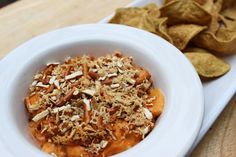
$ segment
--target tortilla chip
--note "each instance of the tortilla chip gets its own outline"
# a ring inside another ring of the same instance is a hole
[[[215,0],[212,6],[212,8],[210,12],[211,12],[212,18],[211,22],[210,22],[208,31],[214,33],[216,33],[221,26],[220,19],[221,21],[219,12],[221,11],[223,3],[223,0],[217,0],[216,2]]]
[[[119,8],[121,9],[117,9],[115,16],[109,21],[109,23],[113,23],[126,25],[142,29],[150,32],[154,32],[155,34],[156,30],[155,24],[154,22],[149,15],[147,10],[140,8]]]
[[[212,0],[193,0],[196,2],[200,5],[201,5],[201,7],[205,10],[210,13],[211,12],[214,5],[214,1]]]
[[[208,24],[211,20],[211,15],[207,11],[202,8],[203,7],[193,0],[175,0],[168,3],[161,8],[160,9],[162,18],[163,17],[168,17],[168,24],[171,25],[187,23],[189,24],[208,25]]]
[[[236,20],[236,1],[234,0],[231,6],[226,7],[228,8],[223,9],[222,13],[221,14],[225,17],[229,19],[231,19]]]
[[[156,4],[152,3],[142,8],[134,8],[136,7],[130,8],[125,8],[117,9],[115,16],[110,20],[110,23],[122,24],[138,28],[143,29],[150,32],[154,33],[162,37],[172,43],[173,42],[170,36],[168,35],[167,30],[167,18],[160,18],[160,13],[159,9]]]
[[[154,18],[159,18],[160,16],[160,11],[158,7],[155,3],[151,3],[142,8],[148,11],[149,16],[152,16]]]
[[[126,25],[138,28],[143,29],[150,32],[155,33],[156,33],[156,19],[159,18],[160,14],[160,13],[159,9],[157,5],[153,3],[151,3],[142,8],[135,7],[125,8],[121,8],[116,10],[116,14],[115,15],[109,22],[109,23],[113,23]]]
[[[204,26],[203,26],[192,24],[182,24],[180,25],[175,25],[168,28],[168,33],[172,39],[173,40],[173,44],[179,49],[181,50],[185,49],[185,48],[192,38],[196,36],[196,35],[208,27]]]
[[[236,20],[225,18],[227,17],[221,16],[220,17],[223,24],[222,28],[223,27],[224,27],[229,30],[233,30],[231,31],[236,30]]]
[[[164,0],[163,5],[165,5],[172,1],[176,1],[174,0]]]
[[[228,55],[235,54],[236,52],[236,31],[231,30],[223,28],[222,28],[218,30],[216,34],[214,34],[208,31],[204,31],[198,34],[193,40],[194,44],[195,44],[199,47],[206,48],[206,49],[214,51],[221,55]]]
[[[222,10],[224,10],[230,8],[235,5],[236,1],[234,0],[223,0],[223,5]]]
[[[165,18],[160,18],[156,19],[156,33],[154,33],[162,37],[171,43],[173,43],[173,41],[169,34],[168,35],[167,24],[167,19],[169,18],[163,17]]]
[[[190,61],[193,65],[200,76],[206,78],[213,78],[221,76],[228,72],[230,69],[230,65],[224,61],[222,59],[218,58],[210,53],[204,52],[188,52],[184,54]]]
[[[211,0],[193,0],[196,2],[201,5],[204,5],[210,1],[213,1]]]
[[[218,12],[219,13],[222,9],[223,5],[223,1],[225,0],[213,0],[214,2],[213,11]]]
[[[209,51],[208,51],[205,49],[204,49],[197,47],[188,47],[182,51],[184,52],[182,53],[187,53],[192,52],[190,53],[195,52],[200,52],[203,53],[201,52],[209,53]]]

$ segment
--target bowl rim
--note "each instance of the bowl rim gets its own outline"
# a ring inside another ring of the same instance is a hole
[[[140,41],[147,40],[152,42],[157,41],[164,45],[161,47],[166,47],[170,50],[172,50],[171,54],[181,59],[181,64],[187,65],[188,70],[192,73],[188,75],[194,79],[194,89],[198,99],[195,103],[199,103],[198,104],[197,112],[199,112],[194,128],[191,133],[191,138],[186,142],[184,147],[175,155],[178,156],[184,156],[188,151],[192,145],[200,129],[203,117],[204,108],[203,101],[203,95],[202,86],[199,78],[196,72],[193,67],[190,63],[179,50],[169,43],[163,39],[157,36],[145,31],[138,29],[130,27],[113,24],[86,24],[84,25],[68,27],[60,29],[38,36],[23,44],[14,50],[5,57],[0,63],[0,73],[1,77],[9,74],[3,69],[4,65],[6,67],[10,63],[16,59],[21,58],[20,55],[22,55],[26,49],[29,49],[35,46],[32,45],[40,45],[45,44],[44,40],[47,39],[53,40],[57,40],[58,43],[50,46],[56,46],[66,42],[70,42],[77,39],[72,37],[71,36],[70,40],[62,40],[59,38],[69,33],[74,33],[76,34],[80,32],[87,31],[91,31],[91,34],[90,33],[92,39],[95,35],[91,35],[92,33],[98,34],[105,33],[111,33],[109,36],[113,33],[115,35],[119,34],[124,36],[137,37],[139,33],[145,37],[143,39],[139,39]],[[114,156],[119,156],[126,155],[128,151],[133,152],[128,150],[119,154]],[[4,77],[0,78],[5,83]],[[0,97],[1,101],[4,97]],[[95,31],[100,30],[99,33]],[[1,140],[1,134],[0,137]],[[1,128],[0,131],[1,133]],[[2,139],[0,142],[1,143]]]

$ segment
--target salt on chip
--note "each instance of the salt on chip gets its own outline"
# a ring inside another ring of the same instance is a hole
[[[203,26],[192,24],[181,24],[179,25],[175,25],[168,28],[168,33],[172,39],[173,40],[173,44],[179,49],[181,50],[185,49],[185,48],[192,38],[196,36],[196,35],[208,27],[204,26]]]
[[[160,9],[162,18],[163,17],[168,17],[168,24],[171,25],[187,23],[194,24],[203,25],[207,25],[211,20],[211,14],[202,8],[202,6],[193,0],[176,0],[168,3],[161,8]]]
[[[202,52],[189,52],[185,53],[185,55],[190,61],[192,63],[199,75],[205,78],[213,78],[221,76],[228,72],[230,69],[230,65],[221,59],[215,56],[210,53]]]
[[[221,55],[228,55],[235,54],[236,52],[236,31],[227,29],[225,28],[220,28],[215,35],[214,33],[208,31],[204,31],[198,34],[193,40],[194,44],[195,44],[199,47],[214,51]]]

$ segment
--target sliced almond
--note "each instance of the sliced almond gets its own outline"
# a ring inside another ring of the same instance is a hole
[[[117,61],[117,65],[120,69],[123,65],[120,61]]]
[[[58,156],[54,153],[52,152],[49,154],[53,156],[53,157],[57,157]]]
[[[79,93],[79,89],[76,89],[73,93],[73,95],[78,95]]]
[[[128,83],[132,84],[132,85],[136,83],[137,82],[133,79],[129,78],[127,80]]]
[[[35,80],[36,81],[33,81],[31,85],[34,86],[39,82]]]
[[[112,73],[110,74],[109,74],[106,76],[110,78],[111,77],[117,76],[117,73]]]
[[[102,76],[104,77],[99,77],[98,80],[101,81],[105,80],[106,78],[106,76]]]
[[[111,88],[117,88],[121,85],[119,84],[111,84],[111,86],[110,84]]]
[[[59,89],[60,89],[60,85],[58,80],[56,80],[53,82],[56,88]]]
[[[45,85],[41,82],[38,82],[36,85],[37,87],[48,88],[49,86],[50,85]]]
[[[66,81],[67,80],[75,78],[84,74],[83,73],[82,71],[77,71],[69,75],[65,76]]]
[[[51,99],[55,101],[57,98],[56,96],[52,96]]]
[[[153,118],[153,114],[152,116],[151,110],[150,112],[147,108],[143,108],[144,115],[145,115],[147,119],[152,120]]]
[[[97,71],[98,73],[98,69],[91,69],[91,71],[96,73]]]
[[[95,90],[91,89],[86,89],[82,91],[84,93],[92,96],[97,92]]]
[[[125,72],[119,68],[118,69],[119,73],[123,74]]]
[[[152,103],[155,99],[156,101],[156,96],[154,96],[146,100],[147,103]]]
[[[86,107],[86,110],[89,111],[91,110],[90,101],[89,99],[84,98],[83,101]]]
[[[105,148],[107,146],[108,142],[109,141],[103,140],[100,142],[101,148]]]
[[[73,115],[70,120],[73,121],[80,119],[80,116],[78,115]]]
[[[47,66],[54,65],[59,65],[61,63],[59,62],[50,62],[46,64]]]
[[[65,106],[57,107],[51,110],[51,113],[57,113],[64,110],[71,108],[71,105],[67,105]]]
[[[47,116],[49,114],[49,110],[47,109],[39,113],[32,118],[32,120],[36,122]]]
[[[52,76],[49,81],[49,84],[53,84],[56,78],[56,76]]]

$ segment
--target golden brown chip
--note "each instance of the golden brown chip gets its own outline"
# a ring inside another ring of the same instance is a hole
[[[173,41],[169,34],[168,35],[167,26],[167,18],[166,17],[162,18],[159,18],[155,20],[156,26],[156,33],[154,33],[162,37],[171,43],[173,43]]]
[[[179,25],[175,25],[168,28],[168,33],[172,39],[173,40],[173,44],[179,49],[181,50],[185,49],[185,48],[192,38],[196,36],[196,35],[208,27],[204,26],[203,26],[192,24],[181,24]]]
[[[161,8],[160,9],[162,18],[163,17],[168,17],[168,24],[171,25],[187,23],[191,24],[206,25],[210,22],[211,18],[211,15],[207,11],[202,8],[202,6],[193,0],[175,0],[168,3]]]
[[[213,2],[212,7],[210,11],[210,12],[212,16],[211,22],[210,22],[208,30],[209,32],[216,33],[221,26],[220,21],[220,15],[219,13],[221,10],[223,2],[223,0],[217,0]]]
[[[228,72],[230,69],[230,65],[224,61],[222,59],[218,58],[210,53],[202,52],[204,53],[198,52],[188,52],[184,54],[190,61],[192,63],[199,75],[205,78],[213,78],[221,76]]]
[[[158,7],[155,3],[151,3],[143,7],[143,9],[147,10],[150,17],[151,16],[154,18],[159,18],[160,16],[160,11]]]
[[[159,8],[154,4],[152,3],[142,8],[135,7],[125,8],[121,8],[116,10],[116,14],[115,15],[109,22],[109,23],[113,23],[126,25],[138,28],[143,29],[150,32],[155,33],[156,31],[156,23],[155,21],[158,17],[159,19],[160,13]]]
[[[201,5],[201,7],[205,10],[210,13],[211,12],[214,5],[214,0],[193,0],[196,2],[200,5]]]
[[[222,9],[223,5],[223,1],[225,0],[213,0],[214,2],[213,6],[212,11],[218,12],[219,13]]]
[[[164,0],[163,5],[165,5],[172,1],[176,1],[174,0]]]
[[[187,47],[184,51],[183,49],[183,53],[194,52],[199,52],[203,53],[204,52],[209,53],[209,51],[208,51],[205,49],[204,49],[197,47]]]
[[[210,3],[210,2],[213,3],[213,0],[193,0],[196,2],[202,6],[203,6]]]
[[[208,25],[207,23],[206,26],[210,27],[208,29],[209,32],[216,33],[219,28],[220,28],[221,24],[219,23],[220,19],[220,12],[222,8],[223,2],[223,0],[193,0],[196,2],[200,5],[201,5],[202,8],[211,14],[211,20]]]
[[[229,6],[226,8],[224,8],[221,14],[227,18],[236,20],[236,1],[234,0],[234,3],[231,4],[231,6]]]
[[[229,30],[229,29],[222,28],[218,30],[216,34],[206,31],[204,31],[198,34],[193,40],[194,43],[199,47],[206,48],[206,49],[214,51],[221,55],[228,55],[235,54],[236,52],[236,31]]]
[[[148,13],[145,9],[137,8],[119,8],[121,9],[117,9],[115,16],[108,22],[112,23],[121,24],[130,26],[138,28],[143,29],[150,32],[155,32],[155,24],[148,14]]]
[[[222,27],[224,27],[229,30],[235,31],[236,29],[236,2],[235,0],[233,1],[229,0],[225,0],[224,3],[228,4],[228,6],[224,7],[222,11],[220,17],[221,22],[222,20],[223,25],[221,24]]]
[[[236,30],[236,19],[234,20],[235,19],[230,19],[223,16],[220,16],[221,20],[223,24],[223,26],[222,25],[220,26],[224,27],[229,30],[233,30],[231,31]]]
[[[164,0],[164,5],[160,9],[153,3],[147,5],[142,8],[137,7],[118,9],[114,17],[109,21],[112,23],[122,24],[142,29],[157,34],[176,46],[178,49],[182,50],[194,65],[200,76],[207,78],[211,78],[218,77],[226,73],[230,68],[229,64],[211,54],[208,50],[221,55],[230,55],[236,53],[236,0]],[[192,43],[201,48],[192,47]]]
[[[230,8],[235,5],[236,1],[234,0],[223,0],[223,5],[222,10],[224,10]]]
[[[166,17],[162,18],[158,17],[160,16],[160,12],[159,9],[156,4],[152,3],[142,8],[135,8],[137,7],[131,8],[125,8],[119,9],[117,10],[115,15],[110,21],[110,23],[122,24],[138,28],[143,29],[150,32],[154,33],[162,37],[172,43],[172,39],[170,37],[167,32],[167,19]]]

